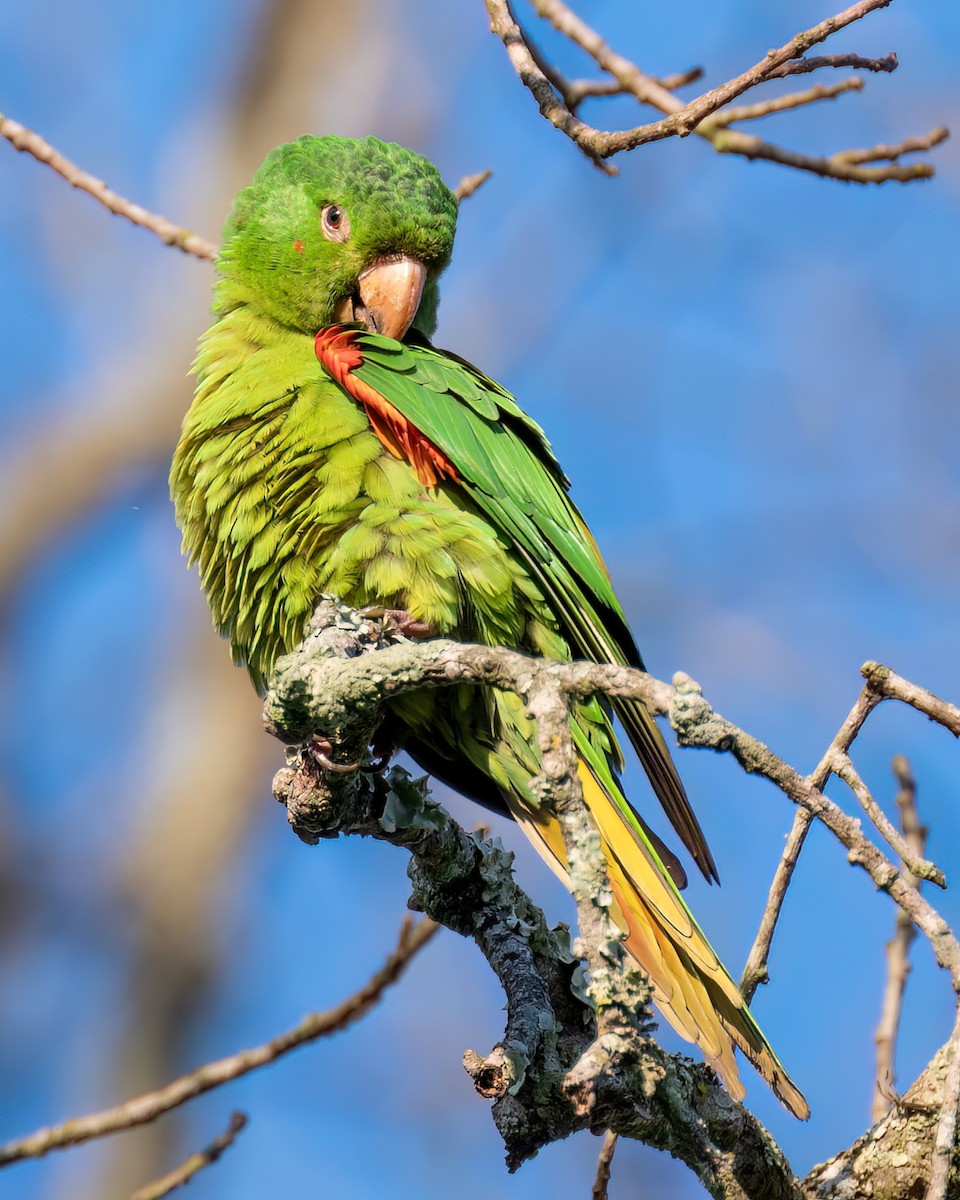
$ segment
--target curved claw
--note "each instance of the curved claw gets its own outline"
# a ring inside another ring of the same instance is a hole
[[[310,738],[309,750],[312,758],[322,769],[335,773],[350,773],[358,770],[361,765],[359,761],[352,763],[338,763],[331,760],[329,756],[332,749],[332,745],[329,740],[318,736]]]
[[[380,621],[388,611],[383,605],[375,604],[369,604],[357,610],[359,616],[363,618]]]

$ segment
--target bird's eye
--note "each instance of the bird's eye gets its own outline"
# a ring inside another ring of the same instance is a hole
[[[349,219],[345,211],[338,204],[327,204],[321,211],[321,226],[324,236],[329,240],[337,242],[344,242],[348,239],[350,232],[350,226]]]

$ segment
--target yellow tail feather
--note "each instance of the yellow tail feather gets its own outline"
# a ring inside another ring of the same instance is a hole
[[[600,832],[615,901],[612,914],[626,934],[626,948],[649,976],[658,1008],[681,1036],[698,1045],[707,1062],[718,1072],[731,1094],[739,1101],[745,1094],[733,1053],[734,1044],[742,1050],[787,1108],[801,1120],[810,1116],[809,1106],[800,1091],[795,1087],[748,1010],[739,990],[707,941],[666,872],[624,821],[611,797],[582,759],[578,771],[585,802]],[[510,810],[548,864],[566,884],[566,859],[559,824],[551,814],[526,808],[514,797],[508,797]]]

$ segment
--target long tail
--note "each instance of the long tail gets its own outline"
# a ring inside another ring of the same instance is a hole
[[[731,1094],[740,1101],[745,1094],[732,1049],[738,1045],[782,1102],[800,1120],[810,1117],[809,1105],[786,1072],[721,962],[705,937],[614,781],[603,782],[581,757],[578,773],[588,808],[600,832],[615,900],[614,917],[627,934],[626,947],[652,980],[655,1001],[665,1017],[682,1036],[699,1046],[707,1062],[718,1072]],[[566,882],[566,860],[557,819],[542,810],[535,812],[509,797],[510,810],[549,865]]]

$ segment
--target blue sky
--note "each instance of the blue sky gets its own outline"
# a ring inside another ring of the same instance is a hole
[[[495,176],[464,208],[436,338],[504,382],[546,428],[609,562],[651,671],[694,675],[719,709],[805,772],[814,766],[858,693],[860,662],[873,657],[956,702],[960,526],[957,305],[959,168],[955,141],[935,152],[936,181],[862,189],[717,155],[693,140],[652,145],[620,161],[621,177],[607,180],[540,118],[487,27],[480,0],[366,3],[352,5],[339,57],[297,48],[294,99],[274,112],[272,140],[325,130],[398,139],[434,158],[449,181],[488,166]],[[3,581],[3,826],[41,896],[11,927],[0,957],[0,1119],[3,1137],[116,1100],[103,1069],[122,1008],[131,936],[104,883],[160,784],[138,772],[158,743],[184,754],[202,722],[197,690],[170,680],[202,619],[195,580],[184,571],[166,493],[163,438],[91,489],[99,499],[21,552],[16,579]],[[232,1106],[248,1110],[252,1125],[222,1162],[190,1185],[194,1197],[371,1196],[588,1196],[598,1142],[586,1135],[552,1148],[509,1178],[489,1117],[459,1065],[463,1049],[490,1047],[502,1029],[501,996],[475,949],[448,934],[434,943],[364,1026],[193,1106],[179,1135],[182,1154],[217,1133]],[[212,270],[122,222],[7,145],[0,146],[0,205],[4,542],[38,517],[19,493],[41,448],[100,422],[137,438],[139,399],[170,378],[169,429],[187,402],[191,345],[204,326]],[[153,11],[104,0],[81,6],[50,0],[6,15],[0,106],[120,192],[215,238],[243,155],[254,163],[270,145],[230,146],[231,120],[263,31],[259,5],[173,2]],[[391,946],[407,894],[402,855],[386,847],[340,842],[307,851],[269,803],[270,748],[266,749],[259,815],[216,902],[221,971],[198,1007],[178,1069],[266,1038],[360,985]],[[803,1170],[850,1142],[868,1124],[874,1028],[893,911],[823,831],[815,831],[791,893],[757,1016],[814,1106],[809,1125],[793,1123],[745,1067],[751,1105]],[[890,141],[956,121],[960,14],[948,0],[902,1],[838,38],[832,50],[901,54],[898,73],[868,78],[865,93],[764,122],[763,135],[813,153]],[[720,864],[722,890],[692,882],[688,900],[735,975],[749,947],[791,811],[774,789],[715,756],[683,750],[676,759]],[[739,0],[639,6],[596,0],[582,14],[648,71],[666,73],[699,63],[720,83],[829,11],[809,0],[779,7]],[[960,835],[955,744],[917,715],[884,706],[857,743],[856,762],[881,799],[892,801],[891,756],[911,756],[933,856],[952,878]],[[898,1065],[905,1085],[950,1032],[950,988],[918,943]],[[0,1199],[95,1195],[98,1148],[0,1174]],[[638,1146],[618,1151],[612,1196],[701,1196],[686,1170]],[[571,919],[570,902],[511,828],[497,829],[516,850],[520,877],[555,919]],[[623,100],[585,110],[601,125],[634,123],[632,108]],[[587,67],[543,34],[572,75]],[[450,807],[471,823],[477,811],[454,797]],[[951,891],[934,901],[957,924]],[[241,736],[258,738],[255,704]]]

